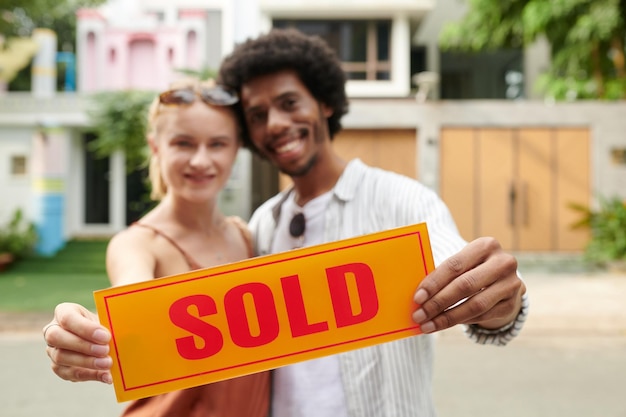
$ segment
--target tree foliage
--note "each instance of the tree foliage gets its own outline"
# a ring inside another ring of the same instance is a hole
[[[477,52],[505,48],[519,48],[530,44],[540,37],[545,37],[551,46],[551,69],[540,78],[538,87],[546,94],[557,99],[622,99],[626,98],[626,69],[625,65],[626,23],[626,0],[468,0],[468,14],[461,21],[447,24],[441,34],[440,43],[443,49]]]
[[[76,30],[76,11],[80,8],[98,6],[107,0],[2,0],[2,7],[0,11],[0,32],[5,38],[30,36],[34,28],[47,28],[56,32],[60,48],[73,48]]]
[[[116,151],[120,150],[124,152],[126,156],[127,171],[129,172],[139,169],[144,166],[147,159],[148,151],[146,140],[148,125],[148,113],[150,104],[157,93],[152,91],[130,90],[122,90],[120,91],[107,91],[94,94],[93,99],[93,107],[89,113],[92,130],[96,135],[96,139],[90,143],[90,147],[95,153],[97,157],[108,157]],[[206,67],[199,70],[187,69],[176,69],[177,72],[191,78],[196,78],[201,81],[216,77],[216,70]]]
[[[53,30],[57,36],[58,49],[64,51],[74,51],[76,32],[76,11],[83,7],[96,7],[107,0],[0,0],[0,36],[5,39],[4,44],[0,41],[0,49],[7,49],[11,44],[11,40],[17,38],[29,38],[35,28],[45,28]],[[12,90],[30,90],[30,67],[27,66],[18,73],[14,80],[15,74],[3,78],[12,82],[10,86]]]
[[[208,66],[204,66],[199,69],[185,68],[178,68],[174,69],[176,72],[191,78],[196,78],[199,80],[217,79],[218,71]]]
[[[603,264],[613,261],[626,261],[626,202],[620,197],[614,196],[612,197],[599,197],[599,209],[592,209],[584,205],[572,204],[569,207],[578,212],[582,216],[579,220],[571,226],[574,228],[588,228],[591,232],[591,239],[585,250],[585,258],[593,262]]]
[[[94,106],[89,113],[92,128],[97,137],[89,146],[95,153],[97,157],[107,157],[116,151],[121,150],[125,152],[127,172],[131,172],[146,165],[148,148],[146,141],[148,108],[155,95],[154,92],[128,90],[96,93],[93,97]]]

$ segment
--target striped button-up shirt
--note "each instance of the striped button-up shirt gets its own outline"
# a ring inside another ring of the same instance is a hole
[[[415,180],[395,173],[367,166],[356,158],[350,162],[333,189],[333,195],[325,214],[324,243],[423,222],[427,223],[435,265],[461,250],[466,244],[459,234],[447,207],[434,192]],[[339,354],[340,366],[349,415],[356,417],[398,417],[411,416],[426,417],[435,416],[432,394],[433,354],[433,335],[421,335]],[[270,199],[255,211],[250,222],[256,254],[269,255],[282,204],[292,190],[286,190]],[[527,313],[527,300],[525,295],[522,310],[515,322],[496,331],[489,331],[473,326],[466,326],[466,334],[475,342],[504,345],[519,333]]]

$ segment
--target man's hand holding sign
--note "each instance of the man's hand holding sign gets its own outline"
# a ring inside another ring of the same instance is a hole
[[[420,330],[410,315],[417,307],[412,298],[419,283],[433,268],[432,254],[425,223],[341,241],[248,260],[152,281],[97,291],[95,297],[101,323],[111,331],[112,374],[118,400],[126,401],[274,368],[292,363],[419,334]]]

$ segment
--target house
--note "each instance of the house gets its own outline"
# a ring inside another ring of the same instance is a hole
[[[580,252],[586,241],[587,233],[569,228],[576,214],[567,209],[569,202],[592,203],[596,195],[626,195],[626,166],[621,156],[626,146],[622,135],[626,128],[623,103],[553,103],[542,100],[532,90],[533,80],[549,63],[548,47],[540,42],[525,50],[507,51],[476,57],[442,53],[437,46],[437,36],[444,22],[461,17],[464,9],[460,0],[319,0],[315,2],[290,0],[188,0],[173,2],[162,0],[111,1],[100,9],[77,12],[77,92],[35,91],[31,94],[5,93],[0,102],[0,188],[10,196],[0,211],[4,217],[15,207],[26,207],[45,235],[40,252],[52,254],[70,237],[114,234],[133,220],[127,210],[129,184],[122,153],[100,161],[86,150],[90,92],[134,88],[161,90],[177,75],[176,68],[217,67],[222,56],[230,51],[235,43],[272,27],[293,27],[322,36],[334,47],[345,64],[351,108],[335,144],[342,154],[414,177],[439,192],[450,207],[466,240],[485,234],[497,236],[508,250],[531,252]],[[248,153],[243,151],[221,202],[225,211],[247,218],[255,206],[289,181]]]

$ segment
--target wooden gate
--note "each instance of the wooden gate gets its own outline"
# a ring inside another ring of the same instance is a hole
[[[417,148],[416,129],[380,130],[351,129],[340,132],[334,140],[334,147],[341,156],[347,160],[358,157],[366,164],[396,172],[412,178],[417,178]]]
[[[443,128],[441,134],[440,171],[440,194],[449,207],[463,236],[469,240],[482,236],[495,236],[507,250],[532,252],[553,251],[581,251],[588,240],[588,232],[581,230],[572,230],[571,225],[576,219],[577,214],[567,206],[571,203],[588,204],[590,200],[589,131],[585,128]]]

